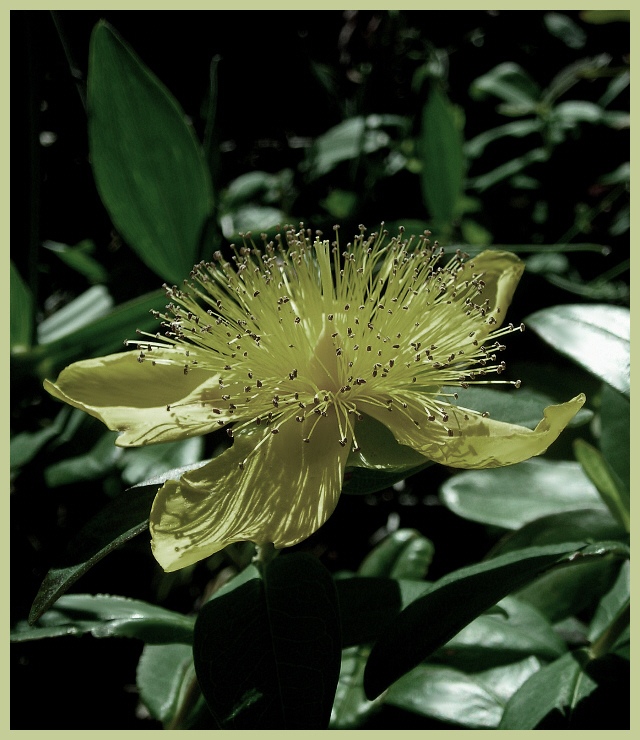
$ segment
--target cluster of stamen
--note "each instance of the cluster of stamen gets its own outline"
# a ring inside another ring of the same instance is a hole
[[[439,424],[452,436],[442,387],[502,382],[519,386],[519,381],[486,380],[488,374],[502,374],[506,365],[496,355],[505,348],[497,339],[520,328],[510,324],[499,329],[487,300],[482,301],[483,275],[474,272],[474,262],[459,251],[443,266],[438,266],[444,251],[429,241],[429,232],[405,239],[403,230],[391,239],[385,230],[367,235],[363,226],[354,241],[341,250],[336,226],[335,241],[323,240],[321,231],[297,230],[290,228],[270,242],[264,234],[259,248],[248,234],[243,236],[243,247],[234,247],[231,262],[216,251],[213,261],[197,264],[182,288],[164,285],[169,301],[165,313],[155,312],[165,331],[127,344],[138,346],[140,363],[181,365],[185,374],[195,367],[208,371],[214,379],[213,388],[195,402],[209,408],[213,423],[227,427],[231,436],[262,425],[276,435],[284,423],[294,420],[301,425],[302,439],[309,441],[321,419],[336,414],[340,445],[357,446],[355,422],[362,418],[362,406],[369,404],[403,415],[415,425]]]

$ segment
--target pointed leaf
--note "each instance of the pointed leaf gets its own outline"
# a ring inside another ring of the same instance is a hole
[[[629,533],[630,529],[630,495],[605,460],[599,450],[581,439],[576,439],[573,446],[576,457],[589,477],[596,487],[600,495],[612,514]]]
[[[204,465],[207,461],[169,471],[130,489],[117,497],[83,527],[67,548],[62,560],[49,570],[33,602],[29,617],[29,623],[33,623],[74,583],[95,564],[112,551],[137,535],[148,531],[149,513],[159,485],[170,479],[179,478],[182,473]]]
[[[340,640],[336,593],[331,575],[317,560],[305,553],[293,553],[278,557],[267,566],[264,579],[254,578],[245,579],[237,586],[220,593],[203,607],[197,618],[194,637],[194,661],[200,687],[214,716],[221,727],[228,729],[327,729],[340,669]]]
[[[531,581],[567,556],[572,555],[571,562],[585,562],[592,558],[598,559],[619,548],[617,543],[602,545],[594,549],[579,543],[566,543],[558,545],[527,549],[501,556],[454,572],[436,582],[428,593],[411,604],[392,622],[373,647],[365,673],[365,692],[370,699],[376,696],[446,642],[476,617],[505,596]],[[577,552],[584,547],[584,553]]]
[[[431,91],[422,112],[422,119],[419,149],[422,160],[421,180],[423,197],[433,220],[443,228],[450,225],[453,218],[456,213],[459,201],[463,193],[463,181],[466,167],[463,149],[463,135],[461,126],[453,106],[443,91],[435,87]]]
[[[10,343],[11,353],[20,353],[25,351],[31,346],[34,324],[34,308],[32,295],[14,263],[10,261]]]
[[[572,711],[582,699],[588,696],[597,688],[597,684],[584,669],[588,661],[585,651],[579,651],[572,653],[568,653],[531,676],[514,695],[507,705],[499,727],[503,729],[534,729],[555,708],[563,713]]]
[[[198,255],[200,237],[213,205],[212,187],[202,150],[178,103],[106,22],[102,21],[95,26],[90,43],[87,95],[90,149],[94,175],[100,196],[116,227],[142,260],[161,277],[176,284],[187,276]]]
[[[627,308],[603,304],[591,305],[578,304],[558,306],[541,310],[528,317],[525,321],[526,325],[531,328],[560,353],[566,356],[628,397],[630,392],[630,314]]]

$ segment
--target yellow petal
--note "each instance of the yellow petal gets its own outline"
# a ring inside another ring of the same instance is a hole
[[[215,403],[220,394],[216,376],[209,371],[194,367],[185,375],[182,364],[154,364],[148,359],[140,364],[138,351],[120,353],[74,363],[63,370],[55,383],[45,380],[44,387],[53,396],[100,419],[112,430],[122,432],[115,443],[120,446],[134,446],[175,440],[206,433],[218,427],[218,421],[229,422],[229,416],[213,410],[220,405]],[[154,350],[154,355],[158,360],[184,358],[184,353]]]
[[[481,274],[485,285],[482,293],[481,300],[488,299],[490,310],[486,317],[492,316],[496,321],[492,326],[487,325],[487,330],[494,330],[500,327],[504,320],[516,288],[523,273],[525,265],[515,254],[497,250],[486,250],[466,263],[473,273]],[[476,337],[480,339],[480,334]]]
[[[339,497],[349,445],[341,446],[335,413],[319,420],[308,443],[302,442],[311,420],[301,423],[292,420],[281,424],[278,435],[267,431],[238,435],[230,448],[205,466],[186,474],[178,481],[167,481],[155,498],[150,517],[153,553],[165,571],[172,571],[194,563],[237,541],[251,541],[258,544],[273,543],[279,548],[294,545],[314,533],[333,512]],[[243,469],[238,466],[248,456]]]
[[[409,446],[437,463],[456,468],[475,469],[498,467],[514,464],[544,453],[586,401],[584,393],[565,403],[544,408],[543,417],[534,430],[484,417],[476,412],[451,406],[445,407],[448,414],[446,425],[438,421],[428,422],[418,408],[409,406],[408,413],[421,424],[418,428],[410,418],[398,409],[391,411],[372,406],[362,410],[388,425],[399,443]],[[453,437],[449,436],[445,426],[453,432]]]

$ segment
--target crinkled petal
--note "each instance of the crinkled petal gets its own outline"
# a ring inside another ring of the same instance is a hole
[[[206,465],[185,475],[178,481],[167,481],[155,498],[150,517],[153,553],[165,571],[172,571],[194,563],[237,541],[251,541],[258,544],[273,543],[279,548],[294,545],[314,533],[333,512],[339,497],[349,445],[339,445],[339,430],[334,414],[330,413],[317,424],[308,443],[303,443],[303,435],[308,432],[308,421],[302,424],[292,420],[281,424],[278,435],[267,431],[238,435],[230,448]],[[243,469],[238,465],[247,458]]]
[[[497,322],[492,325],[486,325],[486,331],[480,331],[475,338],[480,339],[485,334],[500,327],[504,320],[519,281],[524,271],[525,265],[515,254],[498,250],[487,250],[472,259],[468,263],[474,273],[482,275],[485,286],[482,292],[481,300],[487,299],[490,307],[487,317],[492,316]]]
[[[586,401],[584,394],[580,394],[569,402],[544,408],[543,417],[534,430],[484,417],[476,412],[452,406],[447,407],[448,418],[445,424],[438,420],[429,422],[419,409],[409,407],[406,414],[397,409],[390,412],[372,405],[361,410],[386,424],[400,443],[411,447],[435,462],[452,467],[468,469],[478,469],[498,467],[514,464],[544,453],[555,440]],[[419,428],[411,419],[419,420]],[[454,436],[449,436],[447,429],[452,430]]]
[[[139,363],[139,351],[120,353],[74,363],[63,370],[55,383],[45,380],[44,388],[55,397],[85,411],[104,422],[109,429],[122,432],[115,443],[120,446],[135,446],[176,440],[209,432],[218,426],[218,422],[227,423],[231,418],[215,403],[221,393],[216,377],[210,371],[194,367],[185,374],[183,365],[158,363],[154,365],[149,359]],[[159,360],[177,358],[169,351],[154,350],[154,356]]]

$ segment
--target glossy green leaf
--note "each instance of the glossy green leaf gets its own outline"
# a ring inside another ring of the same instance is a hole
[[[30,291],[12,260],[10,266],[10,343],[11,353],[19,353],[24,352],[31,346],[34,324],[34,311],[33,298]]]
[[[470,729],[491,729],[498,726],[503,712],[503,704],[495,695],[480,682],[465,673],[449,667],[427,664],[418,666],[395,682],[388,690],[383,698],[385,703],[425,716]]]
[[[624,527],[626,531],[630,532],[630,495],[628,490],[624,490],[620,480],[611,469],[598,449],[581,439],[576,439],[573,446],[575,454],[583,469],[596,487],[611,513]]]
[[[554,631],[549,621],[536,609],[529,604],[513,596],[509,596],[498,602],[499,612],[480,615],[435,653],[440,660],[463,670],[474,672],[483,668],[516,661],[531,655],[547,660],[559,657],[566,649],[564,642]]]
[[[419,152],[422,160],[421,181],[423,198],[433,220],[443,228],[451,223],[457,211],[459,201],[463,193],[463,183],[466,167],[463,149],[463,132],[454,108],[444,92],[433,86],[423,110],[419,146]]]
[[[194,661],[200,687],[214,716],[221,727],[228,729],[327,729],[339,675],[341,651],[337,600],[334,584],[330,574],[316,559],[305,553],[293,553],[279,556],[267,566],[264,578],[248,579],[210,600],[198,614],[194,636]]]
[[[630,560],[622,563],[619,574],[612,587],[602,598],[589,625],[588,638],[590,642],[593,642],[602,636],[605,631],[610,627],[615,618],[628,603],[630,596]]]
[[[526,325],[531,328],[544,340],[561,354],[566,356],[628,397],[630,392],[630,314],[627,308],[609,305],[591,305],[578,304],[557,306],[536,312],[525,320]]]
[[[384,490],[432,465],[433,461],[427,461],[422,464],[411,468],[391,469],[392,473],[387,471],[356,467],[346,472],[343,483],[342,493],[350,495],[364,495]]]
[[[145,645],[136,672],[136,682],[141,700],[153,718],[167,725],[175,716],[187,690],[196,680],[193,666],[192,649],[190,645],[182,644],[167,644],[163,645]]]
[[[617,552],[618,545],[613,543],[584,549],[584,553],[575,554],[585,545],[578,543],[565,543],[544,547],[530,548],[498,557],[454,572],[436,582],[426,595],[413,602],[397,616],[374,645],[366,669],[364,679],[365,692],[368,698],[376,697],[396,680],[417,665],[474,619],[507,595],[531,581],[567,556],[572,555],[572,562],[585,562],[606,557],[611,552]]]
[[[383,702],[379,699],[370,702],[364,694],[362,679],[370,648],[366,646],[347,648],[343,652],[339,679],[331,715],[329,729],[333,730],[358,729],[373,715],[381,709]]]
[[[508,703],[499,726],[500,729],[534,729],[554,709],[570,715],[580,702],[591,694],[597,687],[597,683],[586,670],[588,660],[584,651],[576,651],[565,655],[532,675],[514,695]]]
[[[618,572],[619,562],[612,554],[610,558],[606,555],[597,560],[575,561],[570,568],[554,570],[543,574],[540,578],[518,591],[516,596],[532,605],[546,616],[548,620],[554,623],[581,612],[595,607],[600,599],[611,587]]]
[[[426,577],[434,552],[433,543],[415,530],[409,529],[399,529],[389,535],[370,552],[364,559],[358,569],[358,576],[372,576],[405,579],[421,580]]]
[[[213,192],[202,150],[177,101],[106,22],[102,21],[95,26],[90,42],[87,93],[90,151],[94,175],[100,196],[117,229],[142,260],[155,272],[168,282],[179,283],[187,276],[198,257],[200,237],[213,205]]]
[[[543,665],[535,656],[532,655],[516,662],[500,665],[473,673],[473,678],[489,689],[504,705],[525,681]]]
[[[602,385],[600,423],[601,428],[600,439],[600,448],[605,459],[625,487],[630,489],[630,400],[607,384]]]
[[[542,459],[532,459],[514,466],[480,471],[467,471],[454,475],[443,484],[440,491],[442,500],[448,508],[464,518],[515,530],[532,521],[552,514],[583,509],[605,510],[606,509],[595,487],[584,473],[579,463],[564,461],[549,461]]]
[[[43,321],[38,325],[37,336],[39,344],[49,344],[60,338],[68,336],[108,314],[113,309],[113,300],[105,286],[95,285],[90,288],[72,301]]]
[[[196,464],[203,458],[205,444],[203,437],[196,437],[174,442],[164,443],[137,448],[125,448],[118,464],[122,471],[122,480],[129,485],[134,485],[158,475],[163,475],[168,468],[177,469]]]
[[[108,272],[92,255],[95,250],[95,244],[90,240],[85,240],[73,246],[49,240],[43,243],[43,247],[54,253],[68,266],[83,276],[92,284],[106,283],[109,277]]]
[[[603,541],[619,539],[624,539],[626,533],[624,529],[611,515],[604,507],[597,509],[575,509],[540,517],[505,535],[493,548],[492,554],[501,554],[533,546],[540,546],[560,543],[567,540],[574,541]]]
[[[125,637],[136,638],[152,644],[175,643],[180,642],[191,645],[193,633],[194,619],[172,611],[138,600],[109,595],[72,594],[60,597],[55,609],[42,616],[36,625],[30,626],[25,622],[20,624],[12,634],[12,641],[38,640],[42,638],[89,633],[98,638],[109,637]]]

